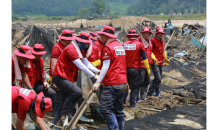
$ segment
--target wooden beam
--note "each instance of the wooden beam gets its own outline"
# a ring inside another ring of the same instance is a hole
[[[175,30],[174,30],[170,38],[165,46],[164,50],[165,49],[166,49],[168,45],[175,33]]]

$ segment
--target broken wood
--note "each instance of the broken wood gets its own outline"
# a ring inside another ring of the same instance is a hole
[[[87,108],[94,95],[94,92],[93,94],[92,89],[84,100],[82,104],[81,104],[79,108],[69,123],[69,125],[68,130],[74,129],[72,128],[75,127],[76,124],[83,113]]]
[[[205,92],[206,92],[206,90],[200,89],[200,91]]]
[[[125,121],[132,120],[134,119],[134,116],[131,116],[128,112],[124,111],[123,111],[126,118],[125,117]]]
[[[148,110],[152,111],[161,112],[163,110],[159,110],[150,108],[140,108],[143,110]]]
[[[170,38],[165,46],[164,50],[165,49],[166,49],[168,45],[175,33],[175,30],[174,30]]]

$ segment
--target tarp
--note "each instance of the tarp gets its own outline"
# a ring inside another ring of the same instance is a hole
[[[198,47],[199,49],[201,47],[201,43],[192,36],[191,37],[191,43]],[[202,48],[203,50],[203,45]],[[202,40],[203,40],[203,39],[202,38]],[[206,44],[206,41],[205,42]]]

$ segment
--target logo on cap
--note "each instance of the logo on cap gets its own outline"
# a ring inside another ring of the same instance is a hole
[[[159,31],[163,31],[162,27]]]

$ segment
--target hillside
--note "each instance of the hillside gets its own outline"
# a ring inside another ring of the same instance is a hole
[[[32,1],[28,0],[12,0],[12,10],[13,14],[20,15],[20,16],[31,15],[29,16],[37,15],[56,16],[74,16],[78,15],[78,10],[83,7],[88,8],[89,8],[92,6],[92,2],[93,0],[53,0],[36,0]],[[128,6],[134,3],[136,3],[140,0],[104,0],[107,6],[107,9],[109,9],[111,13],[119,14],[122,15],[126,15]]]
[[[127,12],[128,15],[132,15],[134,13],[134,15],[138,15],[138,16],[146,14],[153,15],[158,15],[161,13],[168,14],[172,14],[171,10],[175,13],[189,14],[192,13],[194,14],[199,13],[199,9],[201,14],[206,12],[206,0],[141,0],[136,4],[132,5],[128,7]],[[134,8],[134,12],[133,11]]]

